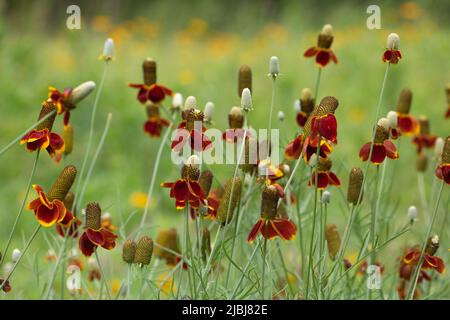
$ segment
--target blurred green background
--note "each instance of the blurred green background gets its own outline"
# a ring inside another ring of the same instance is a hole
[[[449,134],[449,122],[442,117],[447,107],[445,88],[450,79],[448,53],[450,49],[449,33],[450,1],[385,1],[377,3],[381,9],[381,30],[368,30],[366,26],[368,1],[221,1],[117,1],[0,1],[0,92],[1,104],[0,146],[5,145],[36,120],[49,85],[62,89],[89,80],[99,83],[103,65],[99,59],[105,38],[112,37],[116,44],[115,59],[110,65],[98,110],[94,144],[98,143],[108,111],[113,113],[112,126],[85,196],[85,201],[100,201],[118,223],[119,211],[125,216],[138,208],[137,222],[142,212],[141,192],[147,192],[157,147],[160,141],[144,135],[142,126],[146,119],[144,108],[135,100],[136,91],[127,87],[127,82],[142,82],[141,63],[147,57],[155,58],[158,64],[158,81],[184,96],[195,95],[201,108],[210,100],[216,104],[215,122],[221,130],[227,127],[226,116],[231,106],[240,104],[237,92],[237,70],[242,63],[253,67],[253,95],[255,109],[250,116],[254,127],[265,127],[270,103],[271,80],[267,77],[269,56],[279,56],[282,74],[277,82],[276,111],[283,110],[287,117],[282,124],[276,118],[273,127],[280,127],[284,143],[296,135],[297,129],[292,105],[303,87],[314,87],[317,69],[312,59],[303,58],[303,52],[316,43],[316,38],[324,23],[333,24],[335,38],[333,47],[340,64],[327,66],[323,71],[319,96],[332,95],[338,98],[339,143],[334,152],[335,170],[342,181],[345,193],[348,168],[361,164],[357,154],[361,145],[370,139],[371,127],[385,66],[381,61],[387,35],[392,31],[401,35],[400,49],[404,58],[390,70],[382,110],[383,115],[394,107],[401,89],[408,86],[414,93],[412,113],[430,117],[432,132],[444,137]],[[5,242],[19,208],[34,156],[18,145],[0,158],[0,245]],[[409,141],[403,141],[394,182],[395,199],[399,200],[397,213],[401,222],[409,205],[419,205],[415,167],[415,151]],[[90,114],[94,99],[93,94],[71,114],[76,134],[75,151],[65,161],[80,166],[86,145]],[[170,226],[179,223],[180,216],[168,195],[168,190],[156,186],[150,212],[160,225]],[[46,154],[42,154],[34,181],[47,189],[64,164],[55,164]],[[12,246],[19,246],[37,224],[30,212],[25,212]],[[178,170],[170,161],[170,153],[166,150],[156,183],[178,179]],[[76,3],[81,7],[82,30],[67,30],[66,25],[66,7]],[[222,179],[232,174],[231,166],[217,166],[216,174]],[[43,254],[48,248],[45,242],[33,244]],[[433,177],[431,168],[426,178],[429,193]],[[57,131],[61,131],[61,121],[57,121]]]

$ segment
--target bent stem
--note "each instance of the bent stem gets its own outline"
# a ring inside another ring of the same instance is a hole
[[[33,164],[31,172],[26,189],[26,192],[24,197],[18,214],[15,219],[14,223],[7,241],[5,248],[1,257],[0,258],[0,267],[3,263],[4,259],[7,254],[8,251],[14,234],[18,223],[25,207],[26,202],[29,195],[30,189],[36,170],[40,151],[38,150]]]

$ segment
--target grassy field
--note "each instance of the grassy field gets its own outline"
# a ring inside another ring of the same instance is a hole
[[[251,124],[257,128],[266,128],[271,99],[271,79],[267,76],[269,57],[279,56],[281,73],[277,81],[275,113],[282,109],[286,117],[282,123],[274,117],[273,128],[280,128],[282,147],[299,133],[292,104],[304,87],[314,88],[317,71],[314,61],[303,57],[303,51],[315,44],[317,35],[325,23],[332,23],[334,30],[333,49],[340,62],[324,68],[318,97],[336,96],[341,104],[337,110],[339,142],[332,155],[334,170],[344,184],[339,188],[331,187],[332,200],[328,208],[328,221],[336,224],[342,235],[349,217],[345,199],[349,169],[355,166],[365,167],[358,157],[359,148],[369,140],[385,66],[381,59],[388,33],[393,32],[400,34],[403,59],[390,69],[380,115],[394,109],[401,89],[408,87],[413,93],[412,113],[430,118],[432,132],[444,138],[449,135],[449,122],[443,116],[447,108],[445,90],[450,78],[448,56],[450,49],[448,20],[442,19],[442,13],[420,2],[399,4],[393,2],[382,8],[382,30],[366,29],[366,6],[347,4],[333,10],[285,3],[275,16],[265,16],[259,7],[245,18],[250,6],[226,13],[228,24],[219,19],[222,11],[211,4],[196,4],[190,15],[180,14],[179,21],[171,23],[183,9],[183,5],[170,12],[167,4],[154,5],[155,11],[127,17],[109,17],[107,10],[94,8],[83,16],[82,30],[68,30],[60,14],[46,27],[40,26],[39,21],[29,22],[30,28],[4,15],[0,17],[0,96],[2,100],[0,134],[0,146],[5,145],[34,122],[50,85],[62,89],[89,80],[99,83],[105,63],[99,60],[105,38],[113,37],[116,47],[114,59],[109,65],[95,123],[94,148],[98,144],[108,113],[112,113],[111,126],[86,192],[85,202],[97,201],[111,214],[114,224],[118,226],[131,215],[131,220],[122,231],[126,236],[137,226],[142,216],[147,191],[160,139],[151,139],[141,131],[145,118],[145,109],[136,99],[134,90],[127,87],[128,82],[142,82],[141,63],[148,56],[158,62],[158,81],[184,96],[195,95],[201,109],[209,100],[215,103],[215,124],[222,130],[227,128],[227,114],[232,106],[239,106],[240,99],[237,94],[237,73],[241,64],[251,65],[253,72],[253,96],[254,110],[250,115]],[[419,196],[415,149],[408,137],[401,137],[400,159],[386,163],[385,192],[392,184],[391,192],[382,194],[380,211],[390,218],[390,236],[407,222],[406,209],[413,204],[419,209],[419,219],[409,231],[382,249],[378,256],[384,267],[384,298],[395,298],[399,262],[406,246],[422,244],[430,214],[434,173],[430,165],[425,176],[425,190],[430,207],[422,208]],[[2,251],[22,201],[34,157],[18,144],[0,158],[0,242]],[[0,294],[3,299],[39,298],[44,289],[52,263],[43,259],[49,249],[57,250],[62,242],[51,229],[41,232],[12,278],[13,291],[7,295]],[[167,147],[163,154],[149,213],[151,224],[145,233],[154,238],[161,228],[176,227],[181,236],[183,211],[176,211],[167,189],[158,187],[160,182],[178,180],[179,170],[170,160],[170,151]],[[92,93],[72,114],[76,142],[73,153],[57,165],[45,154],[41,155],[33,182],[48,188],[65,163],[81,166],[85,152],[94,97]],[[289,273],[294,278],[301,278],[298,238],[289,242],[273,241],[271,255],[278,265],[270,269],[272,279],[284,278],[279,266],[275,242],[282,246]],[[115,251],[99,251],[110,287],[117,289],[125,278],[126,268],[120,257],[124,239],[120,238]],[[259,214],[259,193],[251,199],[244,215],[238,263],[243,268],[253,248],[245,242],[245,237]],[[450,214],[448,186],[444,186],[436,224],[432,233],[439,233],[441,240],[439,255],[449,264],[449,233],[441,221]],[[361,238],[368,229],[367,223],[371,204],[366,197],[357,229],[350,241],[348,255],[355,257],[362,244]],[[22,248],[37,224],[32,214],[26,210],[20,221],[11,248]],[[449,274],[434,276],[428,298],[450,299]],[[312,203],[305,202],[303,236],[306,246],[310,240]],[[214,175],[221,181],[231,177],[235,166],[213,165]],[[243,289],[242,298],[260,298],[259,293],[251,291],[250,280],[245,280]],[[153,268],[156,275],[167,274],[170,270],[161,263]],[[261,265],[259,256],[249,275],[254,278]],[[182,295],[189,294],[184,279],[177,285]],[[146,298],[158,298],[156,289],[149,286]],[[289,295],[289,299],[304,296],[301,288]],[[228,297],[225,288],[219,287],[217,298]],[[97,292],[101,283],[87,284],[92,292]],[[302,200],[314,190],[303,186]],[[302,166],[297,176],[307,176],[308,169]],[[302,288],[301,281],[292,281],[295,287]],[[58,279],[55,284],[57,299],[60,283]],[[371,166],[369,188],[375,171]],[[227,268],[229,263],[224,256],[222,267]],[[61,121],[57,121],[56,131],[61,132]],[[232,281],[238,281],[237,271]]]

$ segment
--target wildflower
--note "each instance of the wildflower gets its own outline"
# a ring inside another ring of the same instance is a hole
[[[332,26],[329,24],[323,26],[322,30],[319,35],[317,45],[318,46],[312,47],[305,51],[304,56],[307,57],[315,57],[316,63],[321,67],[325,67],[331,60],[335,63],[338,62],[337,58],[333,51],[330,49],[334,38],[332,34]]]
[[[247,239],[250,243],[254,241],[259,233],[265,238],[270,240],[278,236],[282,239],[287,240],[291,240],[295,237],[297,229],[294,223],[288,219],[279,217],[277,217],[277,208],[279,199],[284,197],[284,192],[282,187],[278,184],[273,184],[265,187],[262,194],[261,207],[261,213],[259,219],[250,232]]]
[[[249,88],[245,88],[242,90],[241,99],[241,109],[242,109],[247,112],[253,110],[252,96],[251,92]]]
[[[239,70],[238,75],[238,96],[241,97],[242,93],[245,88],[248,88],[251,93],[252,89],[252,71],[250,66],[246,65],[242,65]]]
[[[384,127],[377,125],[376,130],[375,138],[373,142],[369,142],[363,145],[360,150],[359,155],[362,161],[367,161],[370,153],[370,149],[372,148],[372,153],[370,161],[375,165],[379,165],[384,161],[386,157],[393,159],[397,159],[399,156],[396,148],[394,144],[388,139],[389,133]]]
[[[279,58],[275,56],[273,56],[270,58],[269,65],[269,73],[268,75],[270,76],[274,79],[279,76],[280,73]]]
[[[229,129],[226,129],[222,136],[225,141],[231,143],[236,143],[244,138],[244,134],[246,130],[243,128],[244,122],[244,115],[241,108],[235,106],[231,108],[231,109],[228,115]],[[246,134],[247,138],[251,133],[247,130]]]
[[[150,264],[151,259],[153,251],[153,241],[150,237],[145,236],[140,239],[136,245],[136,249],[134,259],[134,263],[136,263],[141,266],[147,265]]]
[[[60,223],[64,226],[69,226],[74,218],[73,214],[65,206],[63,202],[67,194],[75,179],[77,171],[74,166],[67,166],[62,171],[52,186],[47,194],[44,191],[39,185],[32,185],[39,197],[32,201],[28,204],[28,208],[34,212],[36,218],[41,225],[45,227],[50,227],[56,223]]]
[[[65,113],[65,117],[67,120],[70,116],[70,111],[76,108],[76,104],[88,96],[96,87],[95,82],[91,81],[88,81],[81,84],[75,88],[66,88],[62,92],[55,88],[50,86],[48,96],[48,100],[56,104],[57,112],[59,114]]]
[[[429,120],[425,117],[423,116],[419,118],[419,126],[420,130],[418,135],[413,138],[413,143],[416,145],[417,149],[417,153],[419,153],[420,154],[423,148],[427,148],[430,149],[434,147],[437,137],[436,135],[430,134],[430,127]]]
[[[208,206],[207,207],[207,211],[204,217],[208,219],[216,219],[217,217],[217,212],[218,208],[223,196],[224,190],[222,187],[218,187],[210,191],[210,192],[207,198],[207,202]]]
[[[15,248],[12,253],[12,254],[11,258],[13,263],[17,262],[20,259],[21,255],[22,255],[20,250],[16,248]]]
[[[316,179],[316,174],[315,170],[317,170],[317,181],[318,179],[317,186],[318,190],[322,190],[326,188],[330,185],[331,186],[340,186],[340,181],[336,174],[330,171],[332,165],[332,161],[326,158],[319,157],[317,165],[317,169],[313,170],[311,180],[308,185],[316,186],[315,177]]]
[[[396,109],[397,113],[397,125],[400,132],[402,134],[409,136],[417,134],[419,130],[419,124],[415,118],[409,114],[411,106],[412,100],[412,94],[411,90],[407,89],[403,89],[400,94]]]
[[[213,102],[207,102],[204,109],[204,121],[209,124],[213,123],[212,122],[215,106]]]
[[[388,35],[387,39],[386,50],[383,55],[383,62],[388,62],[393,64],[397,64],[398,62],[402,57],[402,56],[399,50],[398,51],[400,38],[399,38],[398,34],[394,33],[392,33]]]
[[[136,242],[132,240],[128,240],[124,243],[122,251],[122,258],[125,262],[130,264],[134,262],[135,255],[136,251]]]
[[[147,112],[148,120],[145,122],[143,127],[144,131],[152,137],[160,137],[163,127],[167,127],[171,124],[168,120],[161,117],[160,116],[159,106],[155,104],[150,102],[147,106],[146,108]]]
[[[276,166],[272,163],[268,157],[264,157],[263,160],[258,161],[258,181],[267,184],[272,184],[276,181],[280,179],[284,176],[284,172],[280,169],[280,166]]]
[[[91,202],[87,204],[86,211],[85,230],[81,236],[79,240],[79,247],[81,252],[86,256],[91,256],[97,248],[99,246],[100,246],[108,250],[114,249],[115,245],[115,241],[117,237],[115,234],[101,226],[101,209],[98,203]]]
[[[104,60],[106,62],[110,61],[113,59],[114,43],[113,39],[109,38],[105,41],[104,46],[103,53],[100,57],[100,59]]]
[[[393,111],[389,111],[386,117],[389,123],[389,125],[388,130],[392,139],[397,139],[401,134],[401,133],[398,128],[398,117],[397,112]]]
[[[450,136],[448,136],[445,142],[445,144],[442,152],[441,161],[440,165],[437,168],[435,172],[436,176],[447,184],[450,184]]]
[[[192,209],[198,209],[202,205],[206,205],[206,197],[205,193],[202,189],[198,181],[200,175],[200,171],[197,164],[187,164],[183,166],[181,172],[181,178],[174,182],[166,182],[161,184],[162,187],[170,188],[170,197],[175,199],[175,205],[177,209],[181,209],[185,208],[187,202]],[[194,157],[199,158],[196,156],[191,156],[190,158]]]
[[[176,135],[173,140],[171,146],[172,150],[179,152],[188,141],[191,149],[197,151],[203,151],[209,149],[212,145],[211,140],[203,133],[206,129],[203,124],[204,116],[203,112],[199,110],[195,109],[188,109],[186,113],[186,120],[181,122],[178,128]]]
[[[47,116],[47,118],[28,133],[21,139],[20,144],[26,144],[27,151],[33,152],[33,151],[46,149],[49,154],[52,158],[57,154],[64,151],[64,140],[57,134],[51,131],[53,126],[56,115],[55,110],[56,112],[55,103],[48,101],[43,103],[39,117],[39,121],[40,120]],[[48,115],[53,112],[51,116]]]
[[[329,255],[332,260],[336,260],[335,259],[339,251],[341,244],[341,240],[339,234],[339,233],[335,224],[327,224],[325,230],[325,235],[327,243]]]
[[[181,261],[180,250],[178,244],[178,237],[177,230],[174,228],[165,230],[161,230],[158,234],[155,243],[157,244],[154,249],[154,253],[155,257],[165,260],[167,265],[171,266],[175,266]]]
[[[238,203],[238,199],[240,198],[242,185],[241,179],[238,177],[234,177],[236,178],[229,179],[225,184],[223,195],[217,210],[217,220],[223,225],[225,225],[231,221],[233,217],[234,211]]]
[[[363,194],[360,195],[363,182],[363,171],[359,168],[352,168],[349,175],[349,180],[347,196],[347,201],[355,206],[358,202],[362,202]]]
[[[314,108],[314,104],[315,102],[312,96],[311,90],[308,88],[304,88],[301,93],[301,96],[299,100],[299,110],[297,110],[296,120],[298,125],[303,128],[307,120],[307,119],[313,110]]]
[[[144,84],[129,84],[129,87],[139,89],[137,96],[138,101],[145,104],[148,100],[156,104],[164,100],[166,96],[173,96],[172,90],[162,85],[156,83],[156,62],[148,57],[143,64]]]

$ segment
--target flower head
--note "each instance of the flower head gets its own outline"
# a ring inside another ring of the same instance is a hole
[[[397,109],[396,107],[397,115],[397,126],[401,134],[407,135],[409,136],[417,134],[419,130],[419,124],[415,118],[409,114],[411,108],[412,100],[412,93],[410,89],[403,89],[400,94],[397,104]]]
[[[370,160],[374,165],[378,165],[382,163],[385,159],[387,157],[391,159],[398,159],[399,155],[395,146],[389,139],[389,132],[383,127],[377,124],[375,138],[373,142],[368,142],[362,146],[360,150],[359,155],[362,161],[367,161],[369,158],[372,149],[371,159]]]
[[[332,260],[335,260],[337,255],[338,255],[341,245],[341,241],[339,233],[337,228],[335,224],[327,224],[325,230],[325,235],[327,243],[329,255]]]
[[[311,90],[308,88],[304,88],[301,93],[300,99],[298,100],[299,102],[299,110],[296,110],[297,116],[296,114],[296,119],[297,123],[300,127],[304,127],[309,116],[314,109],[314,104],[315,102],[312,96]]]
[[[242,109],[247,112],[253,110],[252,96],[249,88],[245,88],[242,90],[241,99],[241,109]]]
[[[104,42],[103,54],[99,58],[107,62],[112,60],[113,59],[114,47],[114,43],[113,39],[109,38]]]
[[[358,202],[362,202],[363,194],[360,195],[363,183],[364,177],[364,175],[362,169],[356,167],[351,169],[349,176],[348,190],[347,195],[347,201],[355,206]]]
[[[55,88],[50,86],[48,96],[48,100],[56,104],[58,114],[66,113],[67,119],[71,110],[75,109],[77,104],[87,97],[96,87],[95,83],[92,81],[87,81],[74,88],[65,88],[62,92]]]
[[[398,34],[394,33],[392,33],[388,35],[387,40],[386,50],[383,55],[383,62],[388,62],[393,64],[397,64],[398,62],[402,57],[401,53],[399,50],[398,51],[400,38],[399,38]]]
[[[319,67],[325,67],[330,61],[330,60],[336,63],[338,62],[337,58],[333,51],[331,50],[331,46],[334,38],[332,34],[332,26],[328,24],[323,26],[323,28],[318,37],[317,46],[312,47],[306,50],[304,54],[305,57],[315,57],[316,62]]]
[[[426,148],[427,149],[433,149],[436,142],[437,136],[430,133],[430,124],[428,118],[424,116],[420,116],[418,120],[419,126],[419,134],[414,137],[413,139],[413,143],[416,147],[417,149],[417,153],[420,154],[422,150],[422,149]]]
[[[277,56],[273,56],[270,58],[269,65],[269,73],[268,75],[272,77],[274,79],[279,76],[280,72],[279,59]]]
[[[169,266],[174,266],[181,260],[180,251],[178,244],[178,237],[177,230],[174,228],[165,230],[161,230],[158,234],[155,241],[156,245],[154,249],[154,254],[156,258],[164,259]]]
[[[317,174],[317,181],[318,179],[317,186],[318,190],[322,190],[330,186],[340,186],[340,181],[336,174],[330,171],[332,166],[332,161],[327,158],[323,158],[319,157],[317,164],[316,169],[314,169],[312,173],[311,180],[308,185],[316,186],[315,178]]]
[[[208,149],[212,147],[212,141],[203,133],[207,130],[203,124],[204,120],[204,116],[203,112],[197,109],[187,109],[184,111],[185,119],[179,125],[175,135],[173,138],[171,146],[172,150],[179,152],[187,143],[191,150],[199,151],[200,152]]]
[[[150,264],[151,259],[153,251],[153,241],[150,237],[144,236],[138,241],[136,245],[136,249],[134,257],[134,263],[136,263],[142,266]]]
[[[435,172],[436,176],[440,179],[444,181],[447,185],[450,184],[450,137],[449,135],[446,139],[444,147],[442,152],[441,161],[440,165],[437,168]]]
[[[235,208],[236,208],[241,193],[242,183],[240,178],[236,176],[234,179],[232,178],[228,180],[225,184],[224,191],[217,210],[217,220],[223,225],[225,225],[231,221],[233,217]]]
[[[164,127],[168,127],[171,123],[166,119],[161,117],[160,115],[159,106],[155,104],[150,102],[151,103],[148,103],[146,108],[147,112],[148,119],[144,124],[143,128],[144,132],[150,135],[150,137],[160,137],[162,131]]]
[[[136,251],[136,242],[130,239],[123,244],[122,253],[122,260],[129,264],[134,263]]]

